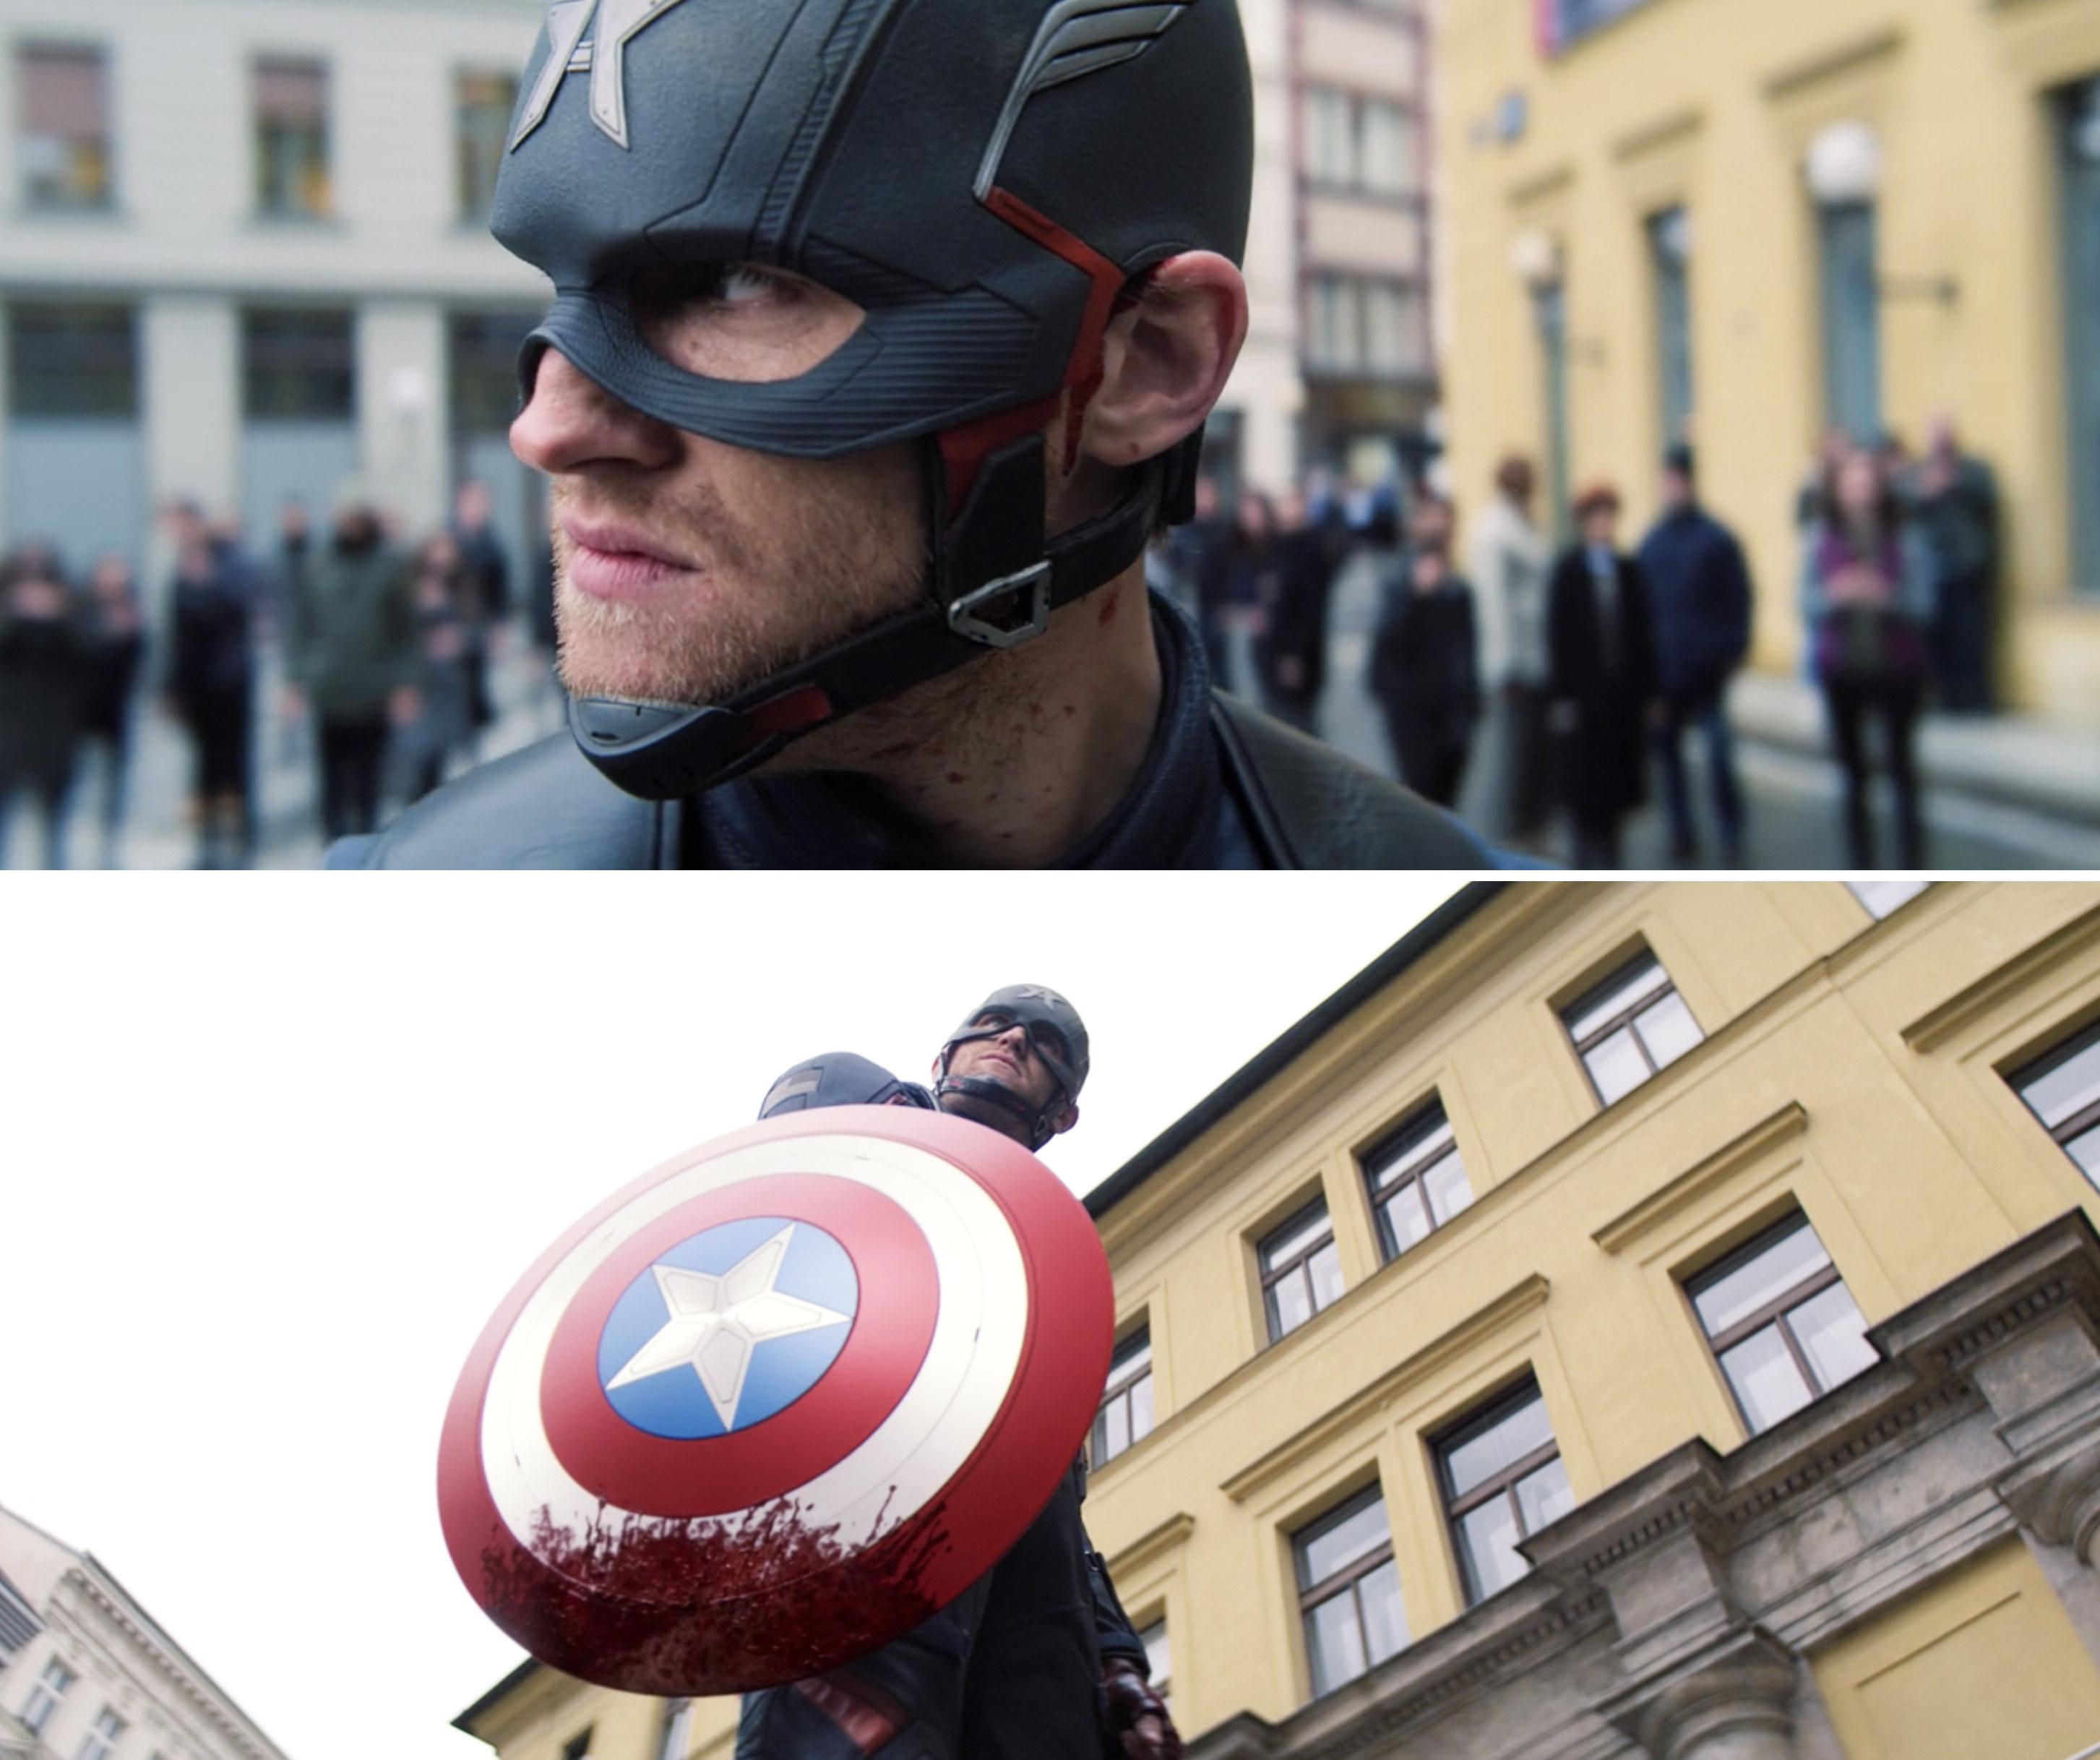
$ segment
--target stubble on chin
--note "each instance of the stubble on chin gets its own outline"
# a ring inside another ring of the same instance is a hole
[[[721,447],[706,447],[713,471],[686,467],[675,483],[558,478],[553,495],[558,663],[564,688],[579,696],[602,695],[683,705],[725,701],[916,601],[926,574],[916,461],[906,446],[824,462],[772,458]],[[699,565],[644,603],[607,601],[580,591],[569,580],[570,543],[561,522],[570,510],[637,527]]]

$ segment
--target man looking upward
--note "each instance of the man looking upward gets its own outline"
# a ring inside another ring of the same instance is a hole
[[[1164,1704],[1146,1685],[1146,1656],[1080,1523],[1086,1466],[1082,1456],[1031,1526],[991,1570],[930,1620],[889,1645],[823,1676],[744,1696],[735,1760],[1087,1760],[1103,1751],[1132,1760],[1178,1760],[1182,1747]],[[1035,1151],[1078,1122],[1077,1096],[1090,1068],[1087,1030],[1070,1002],[1043,986],[1012,985],[995,991],[943,1044],[934,1061],[931,1090],[902,1081],[867,1059],[833,1053],[791,1068],[769,1090],[761,1117],[830,1104],[891,1103],[932,1107],[975,1121]]]

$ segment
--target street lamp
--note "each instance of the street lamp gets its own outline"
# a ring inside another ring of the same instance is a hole
[[[1815,136],[1807,152],[1804,170],[1810,192],[1821,206],[1836,206],[1873,202],[1882,181],[1882,153],[1878,137],[1868,125],[1855,121],[1843,121],[1827,126]]]
[[[1527,288],[1534,293],[1560,282],[1562,273],[1561,250],[1558,241],[1543,230],[1532,228],[1517,234],[1510,243],[1509,263],[1512,273]]]

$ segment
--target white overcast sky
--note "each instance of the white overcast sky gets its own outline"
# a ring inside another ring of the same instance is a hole
[[[1000,983],[1043,981],[1067,993],[1089,1022],[1094,1060],[1080,1125],[1044,1157],[1076,1191],[1096,1183],[1441,902],[1451,882],[1392,875],[930,875],[682,878],[404,877],[377,887],[316,876],[9,877],[0,1064],[0,1346],[9,1364],[0,1437],[0,1503],[99,1559],[294,1760],[470,1760],[488,1752],[448,1723],[521,1656],[470,1602],[442,1548],[432,1484],[441,1412],[468,1347],[500,1298],[553,1237],[598,1199],[671,1154],[748,1122],[774,1075],[810,1053],[850,1048],[915,1078],[953,1024]]]

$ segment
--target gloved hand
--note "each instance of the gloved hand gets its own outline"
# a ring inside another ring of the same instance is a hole
[[[1102,1723],[1105,1753],[1112,1760],[1181,1760],[1183,1745],[1166,1705],[1152,1689],[1137,1665],[1127,1656],[1112,1656],[1103,1658],[1101,1689]]]

